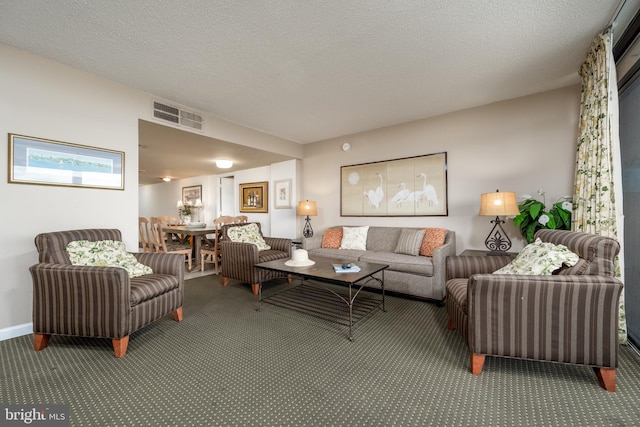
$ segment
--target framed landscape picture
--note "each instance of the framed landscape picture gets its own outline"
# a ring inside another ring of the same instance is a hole
[[[239,184],[240,202],[239,212],[245,212],[268,213],[268,182],[257,182],[255,183],[249,183]]]
[[[428,155],[341,167],[341,216],[448,216],[447,171],[447,152]]]
[[[124,152],[104,149],[76,144],[14,134],[9,134],[9,183],[48,185],[120,190],[124,190]]]

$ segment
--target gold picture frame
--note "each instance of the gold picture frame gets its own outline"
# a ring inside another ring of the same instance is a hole
[[[247,183],[239,184],[239,190],[240,202],[239,211],[246,213],[268,213],[268,182],[263,182]]]
[[[447,152],[425,155],[341,167],[341,216],[448,216],[447,171]]]
[[[9,133],[9,154],[8,183],[92,188],[99,189],[124,190],[124,152],[93,147],[41,138]]]

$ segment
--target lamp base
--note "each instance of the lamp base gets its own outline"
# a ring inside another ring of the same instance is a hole
[[[305,225],[303,229],[303,235],[305,238],[309,238],[313,236],[313,230],[310,223],[310,218],[308,215],[305,220]]]
[[[495,224],[485,241],[485,245],[489,251],[488,255],[506,255],[506,251],[508,251],[511,247],[511,242],[501,225],[506,221],[502,220],[497,215],[495,219],[490,222]]]

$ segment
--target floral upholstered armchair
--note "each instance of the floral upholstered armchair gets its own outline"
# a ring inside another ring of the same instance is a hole
[[[39,262],[29,268],[33,283],[33,315],[34,349],[38,351],[46,348],[51,335],[65,335],[111,339],[116,357],[120,358],[126,354],[130,335],[137,330],[170,313],[176,321],[182,321],[182,313],[184,282],[184,255],[153,253],[127,253],[122,251],[114,255],[113,251],[125,248],[118,229],[83,229],[37,234],[35,241],[39,256]],[[106,266],[117,264],[121,266]]]

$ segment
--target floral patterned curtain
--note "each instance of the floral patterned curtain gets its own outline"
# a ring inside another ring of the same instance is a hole
[[[618,111],[617,83],[611,43],[612,33],[610,28],[595,38],[579,72],[581,79],[581,93],[580,126],[577,153],[573,211],[572,220],[572,230],[606,236],[618,239],[619,231],[616,204],[616,188],[621,188],[621,175],[614,167],[621,167],[619,156]],[[620,302],[619,340],[622,344],[627,342],[626,323],[623,292]],[[616,267],[616,276],[621,277],[619,258]]]

